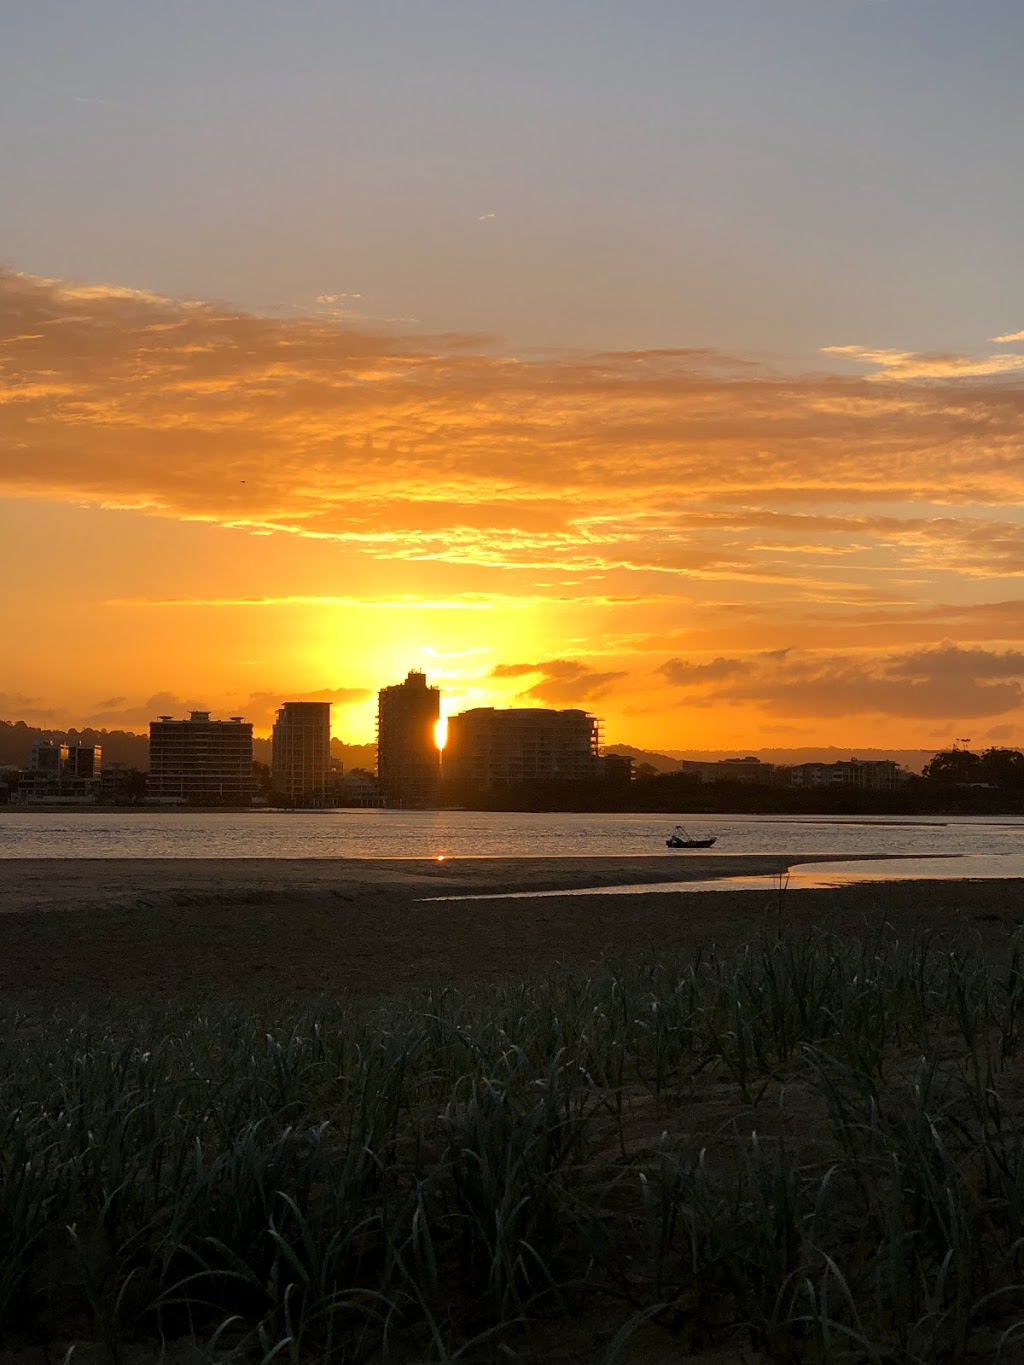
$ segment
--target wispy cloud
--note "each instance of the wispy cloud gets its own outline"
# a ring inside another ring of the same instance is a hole
[[[85,722],[91,725],[125,726],[141,730],[162,715],[184,717],[194,710],[210,710],[218,716],[241,715],[259,730],[267,730],[272,724],[278,708],[286,701],[326,701],[339,708],[364,705],[373,694],[366,689],[343,687],[297,692],[293,690],[261,691],[239,694],[221,701],[221,705],[214,705],[211,698],[182,695],[169,691],[160,691],[135,702],[122,696],[98,703],[93,714]]]
[[[19,691],[0,691],[0,719],[11,720],[22,720],[41,723],[54,722],[59,718],[60,708],[43,698],[25,694]]]
[[[705,688],[710,683],[717,683],[724,679],[749,671],[751,665],[741,659],[718,657],[707,662],[697,662],[676,658],[670,659],[660,666],[659,672],[673,685],[679,687],[696,687]]]
[[[1012,643],[1024,636],[1019,580],[1024,574],[1024,354],[933,354],[849,345],[827,348],[834,372],[795,374],[699,347],[613,352],[505,352],[493,337],[425,335],[337,316],[341,293],[324,294],[307,316],[261,316],[206,301],[166,299],[145,290],[0,273],[0,491],[229,528],[253,565],[316,562],[317,574],[237,575],[219,582],[149,578],[105,604],[117,610],[276,612],[319,607],[388,615],[435,613],[422,637],[454,661],[471,646],[489,651],[466,686],[479,684],[490,660],[508,658],[484,681],[527,704],[655,707],[657,696],[766,714],[950,717],[1004,716],[1021,702]],[[137,699],[96,707],[102,713],[149,706],[140,686]],[[963,652],[922,659],[947,634]]]
[[[708,668],[703,678],[714,685],[687,694],[687,706],[755,704],[775,716],[802,716],[809,720],[876,715],[882,717],[955,722],[1004,715],[1018,710],[1024,701],[1024,653],[1017,650],[965,649],[951,643],[916,650],[883,652],[861,651],[841,654],[818,651],[783,650],[732,659],[717,659],[704,666],[677,659],[668,661],[658,670],[673,684],[690,687],[702,682],[701,667]]]
[[[875,378],[892,380],[951,379],[965,379],[991,377],[1024,369],[1024,354],[1000,354],[981,357],[947,354],[932,354],[886,349],[874,349],[856,345],[824,346],[823,354],[863,362],[877,367]],[[993,339],[1004,343],[1024,338],[1023,334]]]
[[[114,110],[124,110],[128,107],[121,102],[102,97],[76,95],[71,97],[74,103],[82,105],[93,106]]]
[[[270,318],[121,287],[40,279],[0,273],[0,395],[7,438],[0,483],[5,492],[69,498],[266,533],[325,540],[379,558],[568,572],[647,571],[792,582],[794,567],[712,533],[690,535],[683,524],[695,507],[910,501],[937,494],[947,501],[1015,502],[1024,497],[1024,471],[1018,458],[1024,396],[1008,379],[1024,357],[1003,356],[984,361],[840,347],[833,352],[877,364],[878,376],[784,375],[703,349],[503,356],[471,336],[422,337],[313,318]]]
[[[223,607],[240,607],[263,608],[305,606],[337,606],[376,610],[487,611],[494,606],[493,600],[485,598],[461,598],[457,595],[441,600],[434,600],[407,595],[389,597],[332,595],[295,594],[280,596],[241,597],[200,597],[160,598],[144,597],[107,599],[102,605],[116,607],[170,608]]]

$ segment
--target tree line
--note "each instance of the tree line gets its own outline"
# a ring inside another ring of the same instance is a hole
[[[1014,791],[1024,791],[1024,754],[1020,750],[1003,747],[991,747],[978,754],[964,748],[956,747],[937,753],[922,770],[922,777],[925,781],[945,784],[986,786]]]

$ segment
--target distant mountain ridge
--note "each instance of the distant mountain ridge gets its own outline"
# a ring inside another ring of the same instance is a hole
[[[63,729],[35,727],[22,721],[12,722],[0,720],[0,765],[26,767],[30,764],[32,745],[39,740],[85,745],[102,745],[104,763],[122,763],[130,767],[148,769],[148,735],[141,735],[128,731],[99,729],[91,727]]]
[[[836,746],[734,750],[709,749],[649,751],[626,744],[609,744],[603,752],[633,757],[635,767],[645,762],[660,772],[678,771],[681,761],[716,762],[725,759],[733,760],[754,756],[764,763],[789,766],[805,763],[847,761],[853,758],[871,761],[892,760],[918,774],[937,752],[931,749],[843,748]]]

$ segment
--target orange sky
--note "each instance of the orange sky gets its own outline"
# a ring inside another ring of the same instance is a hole
[[[419,667],[443,687],[449,711],[477,704],[585,706],[603,719],[606,739],[657,749],[916,748],[1024,742],[1024,275],[1019,266],[1024,193],[1024,5],[794,0],[339,1],[34,1],[6,13],[0,65],[0,719],[144,729],[151,716],[201,707],[250,717],[264,734],[282,699],[331,697],[340,739],[372,740],[376,690]]]
[[[751,748],[829,743],[857,748],[1024,742],[1022,336],[969,337],[960,353],[933,354],[855,345],[831,336],[807,365],[705,349],[597,351],[506,347],[494,339],[354,320],[327,308],[278,316],[107,285],[0,272],[0,539],[6,564],[0,718],[140,728],[154,715],[200,706],[249,717],[264,731],[281,699],[333,699],[336,735],[353,742],[372,738],[376,689],[419,667],[444,689],[449,712],[478,704],[584,706],[603,718],[606,739],[655,748]]]

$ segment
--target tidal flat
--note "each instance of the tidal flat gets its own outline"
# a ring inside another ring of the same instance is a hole
[[[861,935],[886,925],[901,938],[929,928],[946,931],[964,922],[997,946],[1024,915],[1021,882],[916,882],[788,892],[787,867],[823,857],[687,855],[669,857],[400,859],[8,860],[0,868],[0,990],[5,996],[116,997],[132,1000],[327,995],[344,1000],[370,1000],[412,988],[474,988],[564,967],[590,972],[607,963],[746,944],[767,927],[832,927],[840,934]],[[666,882],[678,877],[680,892],[526,900],[448,901],[437,897]],[[687,883],[752,873],[773,879],[772,889],[761,892],[684,893]]]

